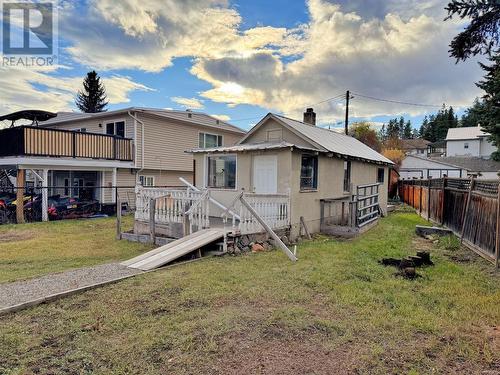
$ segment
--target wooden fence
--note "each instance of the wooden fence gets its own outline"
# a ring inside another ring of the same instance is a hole
[[[499,232],[500,228],[500,191],[499,187],[500,181],[496,180],[487,180],[448,178],[440,179],[418,180],[408,180],[400,181],[399,188],[399,195],[405,203],[415,208],[419,214],[430,221],[440,224],[450,229],[458,236],[464,244],[498,266],[499,262],[500,238]]]

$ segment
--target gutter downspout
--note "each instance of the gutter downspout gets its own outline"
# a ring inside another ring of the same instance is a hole
[[[128,111],[128,115],[136,121],[140,123],[141,125],[141,168],[136,174],[136,181],[137,183],[137,178],[138,174],[144,170],[144,157],[145,153],[144,148],[144,122],[140,120],[136,116],[131,113],[131,111]],[[136,136],[137,138],[137,133]]]

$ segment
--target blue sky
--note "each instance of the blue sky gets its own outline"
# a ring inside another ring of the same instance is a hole
[[[247,129],[270,111],[298,118],[306,106],[314,105],[321,127],[343,122],[344,100],[323,101],[341,94],[348,90],[374,97],[417,103],[454,105],[460,114],[481,92],[473,85],[482,75],[475,61],[456,64],[447,54],[449,41],[464,26],[457,22],[443,22],[445,1],[429,0],[330,1],[326,0],[293,1],[157,0],[144,1],[136,0],[59,1],[59,65],[42,69],[0,68],[0,109],[2,113],[28,107],[55,111],[74,110],[73,97],[87,71],[94,68],[102,77],[110,98],[110,109],[132,106],[199,110],[214,115]],[[411,119],[417,127],[424,115],[435,112],[436,108],[375,101],[355,95],[351,103],[351,121],[367,120],[380,123],[401,115]]]

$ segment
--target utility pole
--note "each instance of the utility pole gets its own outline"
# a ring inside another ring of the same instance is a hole
[[[348,89],[346,92],[346,102],[345,119],[345,134],[348,135],[348,128],[349,110],[349,106],[350,92]]]

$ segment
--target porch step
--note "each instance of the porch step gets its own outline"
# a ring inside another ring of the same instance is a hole
[[[218,240],[224,236],[224,232],[216,229],[204,229],[160,247],[121,263],[123,265],[132,268],[140,269],[145,271],[160,267],[178,258],[213,242]]]

